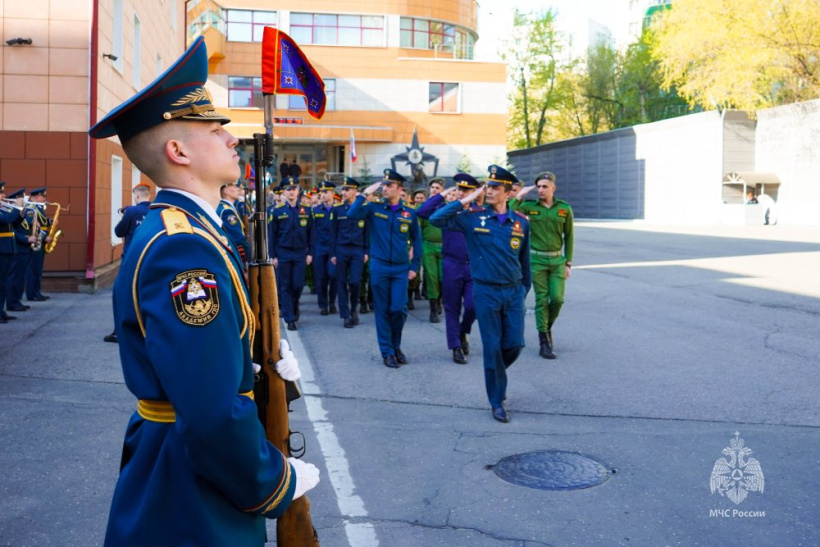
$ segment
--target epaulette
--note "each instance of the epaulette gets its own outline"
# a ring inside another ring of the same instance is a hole
[[[173,208],[167,208],[162,211],[161,216],[164,223],[167,235],[173,235],[181,233],[194,234],[193,229],[187,216],[184,212]]]
[[[282,203],[277,205],[273,208],[277,209],[285,206],[285,203]]]
[[[519,211],[515,210],[513,210],[514,213],[527,220],[528,221],[529,221],[529,217],[523,213]]]
[[[556,204],[559,203],[569,206],[570,204],[564,200],[556,198],[555,201]]]

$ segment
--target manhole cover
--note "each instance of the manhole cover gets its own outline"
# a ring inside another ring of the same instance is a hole
[[[509,456],[503,459],[492,468],[501,479],[514,484],[531,488],[547,490],[571,490],[588,488],[601,484],[607,480],[609,476],[608,470],[598,462],[579,454],[561,451],[539,451]]]

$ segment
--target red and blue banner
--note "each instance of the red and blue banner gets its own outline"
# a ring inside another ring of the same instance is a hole
[[[324,82],[310,63],[295,41],[282,31],[271,27],[265,27],[263,32],[262,51],[262,94],[273,94],[300,95],[305,98],[308,113],[316,119],[321,119],[324,113],[326,104],[326,96],[324,90]]]

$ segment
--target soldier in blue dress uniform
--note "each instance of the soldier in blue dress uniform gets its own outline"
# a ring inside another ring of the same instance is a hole
[[[494,419],[505,423],[510,420],[503,403],[506,398],[507,377],[506,370],[517,358],[524,346],[525,297],[531,283],[531,274],[529,256],[529,224],[525,216],[508,209],[507,204],[512,192],[512,183],[518,179],[511,173],[499,166],[492,164],[486,188],[480,188],[436,211],[431,217],[431,222],[441,228],[460,231],[465,235],[474,285],[474,303],[483,346],[486,391]],[[487,207],[482,210],[464,210],[463,206],[471,204],[485,190]]]
[[[284,199],[282,204],[274,208],[268,220],[270,255],[276,268],[279,290],[279,300],[282,316],[289,330],[298,330],[297,322],[300,316],[300,298],[305,285],[306,267],[312,263],[313,236],[313,222],[309,206],[301,202],[298,180],[290,176],[280,182]]]
[[[200,36],[173,66],[131,99],[115,109],[88,131],[93,139],[118,136],[129,159],[162,189],[130,244],[114,287],[114,310],[125,383],[138,400],[126,432],[119,479],[113,497],[105,541],[108,546],[261,545],[265,542],[265,518],[278,518],[296,497],[317,484],[319,471],[310,464],[284,456],[266,438],[252,394],[254,371],[250,350],[255,327],[238,251],[223,231],[216,210],[221,186],[235,182],[238,172],[237,139],[221,126],[229,120],[215,110],[205,89],[208,61],[204,41]],[[298,364],[284,343],[276,367],[283,379],[298,379]]]
[[[31,257],[25,276],[25,292],[27,301],[42,302],[51,298],[42,294],[41,290],[45,253],[45,244],[52,241],[48,234],[51,221],[45,213],[47,187],[39,187],[30,191],[30,205],[36,217],[37,231],[37,242],[32,250]]]
[[[24,216],[23,197],[23,190],[16,192],[7,197],[5,193],[6,181],[0,181],[0,325],[16,318],[15,316],[10,316],[5,312],[7,283],[12,261],[17,252],[17,243],[15,235],[15,226],[22,222]],[[17,203],[12,203],[13,199]]]
[[[235,206],[242,190],[236,183],[223,186],[221,190],[221,198],[216,210],[223,222],[223,228],[226,233],[238,250],[243,263],[246,263],[249,252],[249,245],[245,233],[245,227],[241,215]]]
[[[405,178],[391,169],[385,169],[383,180],[370,185],[363,192],[367,196],[380,187],[385,201],[366,203],[364,196],[357,196],[347,213],[351,219],[370,220],[370,273],[374,302],[378,342],[385,366],[394,368],[407,363],[407,358],[401,349],[402,330],[407,316],[407,294],[408,282],[416,277],[419,269],[422,252],[421,232],[415,210],[400,200],[400,191]],[[413,256],[410,260],[408,241],[412,244]]]
[[[36,242],[38,237],[35,222],[37,215],[34,207],[29,204],[24,208],[22,220],[14,225],[14,230],[16,246],[16,252],[11,261],[6,288],[6,306],[8,311],[22,312],[29,310],[30,306],[23,304],[22,300],[25,284],[25,276],[31,261],[33,246]],[[25,197],[25,189],[21,189],[9,195],[10,200]]]
[[[349,218],[348,212],[358,193],[359,182],[350,177],[346,177],[341,187],[343,202],[334,207],[333,212],[331,251],[331,262],[336,266],[336,279],[339,302],[339,312],[345,328],[352,328],[360,322],[356,308],[359,298],[363,269],[369,258],[369,220]]]
[[[475,310],[473,302],[473,280],[470,271],[470,265],[465,236],[460,231],[450,230],[442,230],[442,259],[443,282],[442,298],[444,308],[447,344],[453,355],[453,361],[458,364],[466,364],[469,351],[469,336],[475,319]],[[479,184],[475,178],[465,173],[458,173],[453,178],[456,182],[455,186],[433,196],[424,203],[417,211],[420,217],[429,219],[435,211],[445,206],[447,197],[455,191],[460,199],[477,189]],[[463,208],[467,210],[484,210],[472,203]]]
[[[332,216],[334,208],[333,200],[335,193],[335,184],[329,181],[322,181],[318,189],[320,202],[311,209],[314,230],[313,267],[315,287],[318,295],[318,304],[321,315],[337,314],[336,300],[337,294],[336,273],[336,266],[331,260],[331,246],[333,234]]]

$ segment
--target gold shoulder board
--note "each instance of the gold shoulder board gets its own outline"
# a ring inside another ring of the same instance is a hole
[[[194,234],[193,229],[187,217],[183,212],[173,208],[169,208],[162,211],[161,215],[165,226],[167,235],[173,235],[181,233]]]

